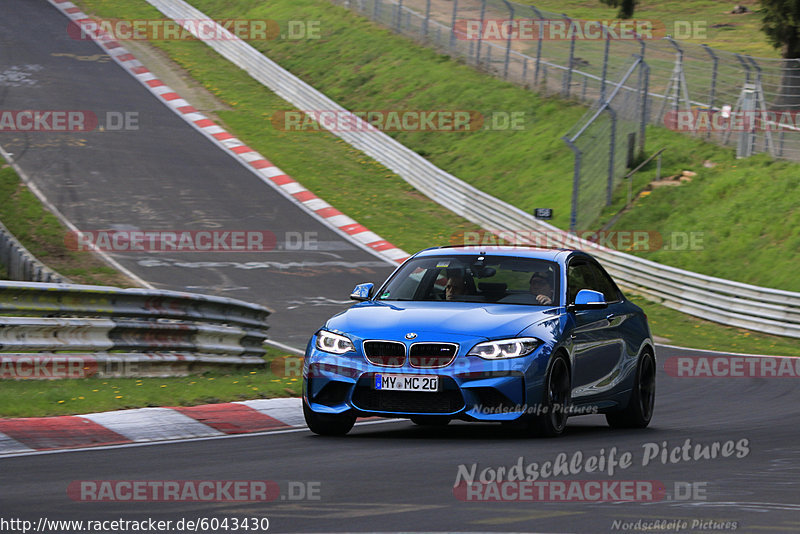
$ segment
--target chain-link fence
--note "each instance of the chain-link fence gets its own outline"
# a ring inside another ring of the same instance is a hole
[[[740,156],[763,152],[800,162],[800,60],[757,58],[718,50],[691,42],[679,42],[659,34],[659,21],[652,21],[654,31],[624,34],[618,28],[607,28],[599,37],[589,34],[587,23],[603,21],[581,21],[533,7],[503,0],[333,0],[403,34],[416,38],[452,55],[466,58],[470,63],[508,80],[546,94],[555,94],[588,102],[602,101],[613,83],[610,73],[623,71],[629,64],[631,55],[642,56],[650,68],[649,93],[652,103],[647,122],[693,132],[700,137],[736,147]],[[556,25],[579,30],[558,33]],[[537,31],[525,33],[525,24]]]
[[[635,156],[643,151],[648,102],[648,66],[640,56],[635,56],[624,72],[610,79],[617,79],[606,98],[597,102],[563,139],[574,152],[573,191],[570,231],[589,230],[604,208],[612,203],[612,195],[629,168],[633,167]]]
[[[764,151],[776,157],[800,161],[800,60],[763,59],[718,50],[692,42],[680,42],[658,34],[658,21],[652,21],[651,32],[626,32],[605,25],[605,21],[582,21],[505,0],[332,0],[382,24],[502,78],[544,94],[554,94],[595,105],[588,115],[564,139],[575,139],[576,176],[581,187],[578,198],[605,205],[614,182],[624,176],[630,135],[636,135],[635,143],[640,152],[644,146],[644,125],[649,123],[684,131],[701,139],[735,147],[740,158]],[[573,212],[573,226],[590,224],[592,215],[600,214],[597,206],[582,206],[577,218]],[[601,34],[589,34],[592,24],[601,26]],[[638,129],[628,127],[633,120],[639,122]],[[640,115],[628,118],[630,108]],[[612,90],[615,102],[609,104]],[[631,57],[638,58],[632,68]],[[639,107],[627,108],[633,102]]]

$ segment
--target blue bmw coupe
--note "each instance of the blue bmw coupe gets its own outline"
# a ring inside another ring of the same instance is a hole
[[[360,302],[331,319],[311,337],[304,358],[303,406],[306,423],[315,434],[345,435],[359,416],[408,418],[419,425],[444,425],[453,419],[514,424],[528,428],[537,435],[556,436],[564,431],[569,416],[603,413],[611,427],[647,427],[654,408],[656,367],[654,345],[644,312],[627,300],[609,275],[591,255],[581,251],[492,246],[483,248],[469,246],[429,248],[408,258],[376,291],[372,283],[357,285],[350,298]]]

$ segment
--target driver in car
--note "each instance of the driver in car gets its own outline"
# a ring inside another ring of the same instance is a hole
[[[466,293],[465,281],[464,278],[463,273],[458,272],[454,272],[448,277],[445,288],[445,296],[446,300],[454,300],[454,298]]]
[[[531,277],[529,283],[530,291],[534,298],[537,304],[544,305],[553,305],[553,292],[554,288],[552,282],[550,272],[535,272]]]

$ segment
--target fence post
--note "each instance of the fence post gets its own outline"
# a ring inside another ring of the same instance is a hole
[[[573,69],[575,44],[575,35],[573,35],[570,44],[570,49],[568,61],[566,77],[562,86],[562,94],[565,98],[569,98],[571,87],[571,81]],[[562,16],[567,22],[568,32],[572,25],[572,21],[566,14],[562,14]]]
[[[537,19],[538,25],[538,37],[536,57],[535,71],[534,82],[534,86],[538,86],[539,82],[539,78],[541,55],[542,51],[543,37],[542,33],[543,25],[543,18],[541,12],[535,7],[531,6],[531,8],[534,12]]]
[[[422,35],[423,39],[427,38],[428,32],[429,23],[431,6],[431,0],[426,0],[426,7],[425,16],[422,27]]]
[[[688,89],[683,69],[683,51],[677,43],[670,37],[664,38],[676,49],[676,56],[671,77],[667,86],[661,108],[658,116],[658,120],[663,119],[670,96],[672,93],[672,109],[676,112],[680,109],[681,93],[683,93],[684,104],[688,110],[692,109],[688,93]]]
[[[649,117],[649,77],[650,69],[648,64],[642,59],[640,66],[642,70],[643,88],[640,89],[641,93],[641,105],[640,112],[641,116],[640,123],[639,148],[640,156],[644,154],[645,152],[646,127]]]
[[[610,106],[604,104],[604,111],[607,111],[611,117],[611,124],[609,144],[608,171],[607,177],[606,200],[606,206],[610,206],[612,202],[614,175],[615,154],[616,144],[617,114]]]
[[[745,82],[738,98],[735,106],[732,111],[736,112],[741,111],[752,111],[751,106],[755,107],[752,98],[754,90],[754,86],[751,82],[751,66],[739,53],[733,54],[745,70]],[[748,151],[751,145],[750,140],[750,133],[744,131],[739,134],[739,138],[737,148],[737,158],[746,157],[750,155]],[[730,138],[731,133],[731,129],[727,129],[723,135],[723,144],[727,144]]]
[[[401,32],[402,11],[403,5],[403,0],[398,0],[398,3],[396,4],[395,17],[395,28],[397,32]]]
[[[451,20],[451,28],[450,41],[449,45],[452,50],[454,48],[456,36],[455,37],[458,6],[458,0],[453,0],[453,8]]]
[[[712,60],[713,65],[712,70],[709,93],[709,108],[713,110],[715,103],[716,83],[718,71],[718,67],[719,59],[718,57],[709,46],[705,44],[701,44],[701,47],[708,53]]]
[[[605,102],[606,88],[606,84],[608,65],[610,45],[610,39],[608,33],[606,32],[606,38],[604,48],[604,55],[603,62],[601,79],[600,96],[600,102],[601,104]]]
[[[481,52],[481,48],[483,37],[483,33],[485,29],[485,20],[486,0],[481,0],[481,9],[480,22],[479,35],[476,50],[476,66],[480,67]]]
[[[379,17],[380,11],[381,0],[375,0],[375,2],[373,6],[373,15],[372,19],[377,21]]]
[[[771,126],[764,124],[767,119],[767,114],[766,103],[763,91],[762,82],[762,70],[759,64],[755,61],[753,57],[748,55],[747,59],[756,71],[755,95],[755,99],[756,106],[760,107],[761,113],[762,128],[764,129],[764,149],[773,157],[775,157],[775,147],[772,139]]]
[[[707,44],[701,44],[702,47],[711,58],[713,67],[711,76],[709,94],[709,103],[708,105],[709,111],[713,111],[715,105],[716,89],[716,84],[718,69],[719,58]],[[706,138],[710,138],[713,131],[709,128],[706,134]]]
[[[578,211],[578,205],[580,180],[581,160],[581,151],[568,136],[564,136],[563,139],[573,152],[575,156],[573,172],[573,182],[572,201],[570,220],[570,232],[574,233],[576,231]]]
[[[510,51],[513,31],[514,11],[513,7],[508,0],[503,0],[504,4],[505,4],[509,11],[509,23],[512,27],[508,28],[507,46],[506,49],[504,63],[504,79],[507,79],[508,75],[509,62],[510,56]]]

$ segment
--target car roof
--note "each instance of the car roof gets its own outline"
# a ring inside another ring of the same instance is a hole
[[[562,263],[572,254],[585,254],[583,252],[571,249],[563,249],[545,248],[526,246],[516,246],[510,245],[506,246],[494,245],[470,245],[468,246],[451,246],[437,247],[426,249],[417,253],[414,257],[419,257],[436,256],[444,254],[449,255],[473,255],[477,254],[490,255],[502,255],[545,260]]]

